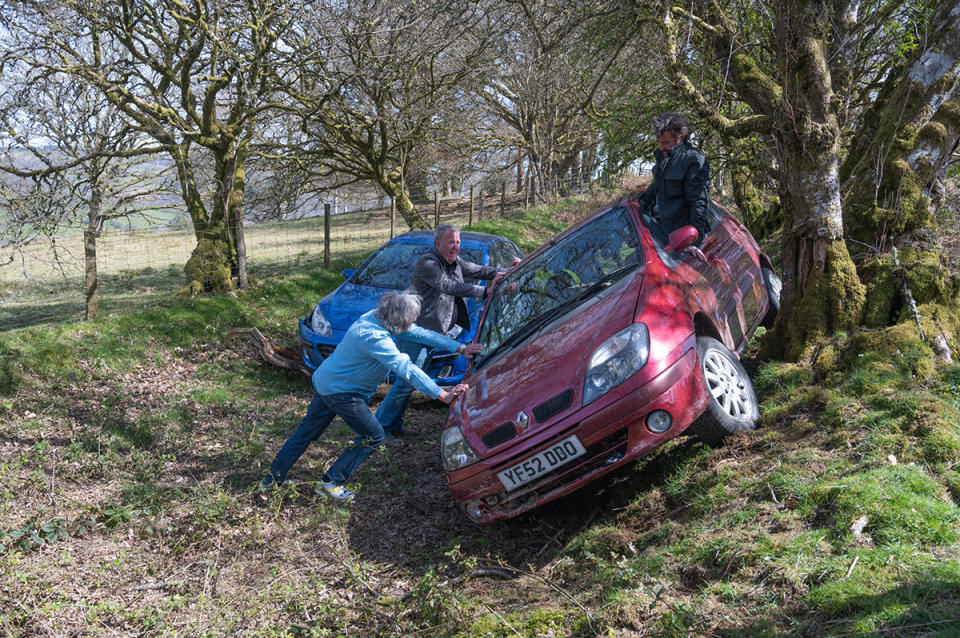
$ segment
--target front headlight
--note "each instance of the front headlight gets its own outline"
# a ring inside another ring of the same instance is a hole
[[[479,461],[479,457],[463,436],[462,432],[458,426],[453,426],[441,431],[441,453],[444,466],[447,471],[453,471],[470,465]]]
[[[318,306],[313,311],[311,319],[311,328],[317,335],[332,339],[332,332],[331,325],[325,317]]]
[[[644,323],[636,323],[612,336],[601,344],[592,355],[586,375],[584,391],[583,405],[586,405],[625,381],[644,366],[649,356],[649,332]]]

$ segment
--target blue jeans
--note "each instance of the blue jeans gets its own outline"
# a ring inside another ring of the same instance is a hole
[[[404,414],[414,387],[402,378],[397,378],[395,382],[383,400],[376,413],[376,418],[383,426],[384,434],[390,434],[403,428]],[[408,355],[413,363],[425,371],[429,367],[433,357],[434,349],[419,343],[403,339],[399,339],[397,344],[400,351]]]
[[[283,482],[289,470],[305,451],[311,442],[318,438],[338,414],[359,436],[348,449],[344,451],[327,471],[326,478],[338,485],[346,482],[357,467],[383,442],[385,435],[379,422],[370,411],[365,396],[353,393],[340,393],[322,396],[315,392],[305,417],[297,429],[287,440],[276,455],[265,481]]]

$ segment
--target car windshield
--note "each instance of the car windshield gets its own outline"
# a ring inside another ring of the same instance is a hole
[[[389,289],[400,290],[406,289],[412,284],[413,270],[419,256],[431,248],[433,244],[419,244],[395,242],[386,245],[369,260],[366,265],[356,272],[351,281],[355,284]],[[480,250],[461,248],[460,257],[464,260],[482,264],[482,254]],[[477,283],[473,279],[467,283]]]
[[[599,217],[522,265],[504,279],[495,290],[477,339],[484,345],[484,353],[477,358],[477,365],[500,350],[529,336],[540,326],[592,296],[638,266],[641,258],[637,236],[626,209],[617,208]]]

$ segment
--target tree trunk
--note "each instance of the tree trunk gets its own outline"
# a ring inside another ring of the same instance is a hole
[[[518,155],[516,167],[516,174],[515,189],[517,193],[522,192],[524,187],[524,180],[525,176],[523,163],[524,159],[523,152],[518,150]]]
[[[781,195],[784,208],[789,215],[782,245],[783,306],[777,319],[776,330],[782,351],[781,356],[797,361],[808,347],[840,330],[848,330],[858,325],[865,300],[865,292],[843,240],[837,157],[820,155],[821,160],[812,162],[810,156],[792,157],[786,153]]]
[[[228,168],[222,156],[217,156],[216,167],[217,191],[214,197],[214,205],[209,212],[203,202],[189,161],[189,143],[174,148],[172,155],[176,164],[182,192],[193,226],[197,244],[184,268],[187,283],[186,290],[192,294],[234,290],[233,276],[237,269],[236,252],[233,233],[229,227],[230,222],[228,209],[229,193],[233,190],[235,173],[232,165]]]
[[[742,214],[744,223],[756,240],[760,241],[778,230],[783,225],[783,217],[779,199],[775,198],[767,204],[763,202],[753,182],[749,168],[744,165],[738,164],[733,166],[730,175],[732,184],[733,198]]]
[[[88,322],[96,316],[98,309],[98,284],[97,255],[96,234],[89,229],[84,229],[85,280],[86,304],[85,318]]]
[[[89,210],[87,227],[84,232],[85,286],[85,317],[87,321],[91,320],[97,315],[99,298],[98,291],[99,283],[97,259],[97,239],[102,227],[102,192],[96,176],[91,186],[91,192],[88,202]]]
[[[410,230],[421,230],[430,229],[431,227],[414,206],[402,185],[400,175],[398,171],[395,171],[383,176],[378,180],[378,184],[388,196],[392,197],[396,202],[397,211],[407,224]]]
[[[785,4],[785,14],[776,27],[782,55],[780,66],[784,81],[780,107],[776,116],[781,160],[780,194],[786,217],[782,258],[783,305],[776,324],[776,332],[787,359],[798,360],[811,345],[837,331],[855,327],[860,321],[865,293],[844,242],[839,173],[840,128],[836,111],[838,100],[833,92],[825,42],[830,32],[827,2]]]
[[[227,216],[232,237],[232,244],[236,257],[236,264],[233,272],[238,288],[245,290],[248,286],[243,211],[242,205],[245,192],[245,164],[248,140],[244,140],[240,145],[236,156],[233,160],[232,173],[233,177],[232,182],[233,186],[226,195],[227,207]]]

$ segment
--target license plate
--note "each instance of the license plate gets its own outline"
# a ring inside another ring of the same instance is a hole
[[[496,475],[508,491],[515,489],[587,453],[578,438],[574,435],[552,445],[548,448]]]

